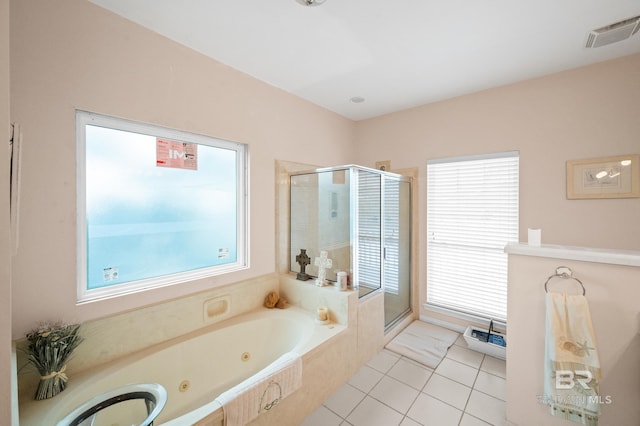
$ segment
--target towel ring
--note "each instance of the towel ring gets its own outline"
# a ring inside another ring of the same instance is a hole
[[[557,268],[556,267],[556,271],[554,275],[549,276],[544,285],[545,291],[548,294],[548,284],[551,279],[556,277],[564,279],[572,279],[578,282],[581,287],[583,292],[583,296],[587,295],[586,294],[586,290],[582,282],[577,278],[572,276],[573,272],[570,267],[561,266]],[[565,270],[561,272],[562,268]]]

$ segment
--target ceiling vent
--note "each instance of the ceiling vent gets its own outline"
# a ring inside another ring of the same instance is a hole
[[[610,25],[593,30],[589,33],[586,44],[586,48],[595,48],[617,42],[628,38],[638,32],[640,28],[640,16],[636,16]]]

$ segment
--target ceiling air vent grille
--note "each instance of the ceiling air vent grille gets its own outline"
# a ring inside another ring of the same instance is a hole
[[[586,44],[586,48],[594,48],[613,43],[626,39],[639,31],[640,27],[640,16],[636,16],[610,25],[593,30],[589,33]]]

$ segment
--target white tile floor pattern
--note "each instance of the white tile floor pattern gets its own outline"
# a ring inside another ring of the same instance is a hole
[[[350,380],[335,392],[303,422],[301,426],[420,426],[485,426],[489,425],[500,426],[506,425],[505,415],[506,397],[506,365],[505,361],[468,349],[463,337],[459,337],[435,370],[388,350],[384,349],[352,376]]]

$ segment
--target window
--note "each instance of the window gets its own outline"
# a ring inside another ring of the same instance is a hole
[[[78,241],[78,301],[81,302],[168,285],[246,268],[246,192],[246,146],[209,137],[78,111],[76,115],[77,137]]]
[[[504,252],[504,245],[518,240],[518,187],[519,159],[517,151],[491,155],[433,160],[427,162],[427,304],[484,317],[506,321],[507,285],[507,256]]]

